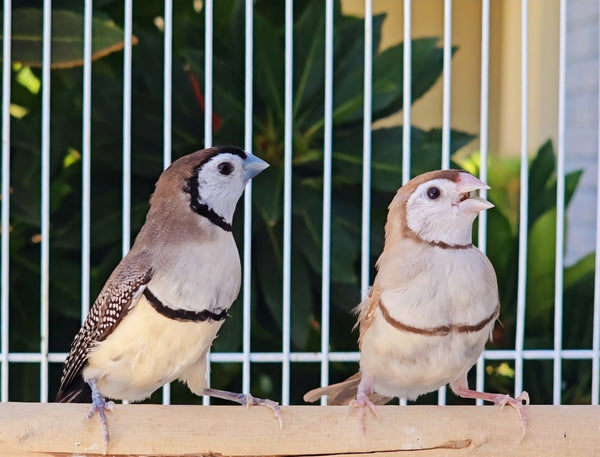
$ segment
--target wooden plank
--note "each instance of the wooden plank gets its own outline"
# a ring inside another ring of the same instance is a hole
[[[392,406],[378,407],[379,418],[367,417],[367,433],[363,436],[360,432],[355,411],[348,412],[348,407],[296,406],[282,407],[284,425],[281,430],[271,411],[261,407],[244,408],[239,406],[119,405],[108,416],[111,438],[108,455],[164,455],[291,456],[351,455],[365,453],[425,457],[442,455],[463,456],[600,456],[600,406],[528,406],[529,424],[526,436],[522,441],[518,418],[513,409],[490,406]],[[86,420],[88,405],[73,404],[0,403],[0,455],[97,455],[105,452],[98,416]]]

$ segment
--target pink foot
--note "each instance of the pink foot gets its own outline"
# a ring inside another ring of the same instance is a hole
[[[469,389],[466,385],[466,379],[464,383],[451,384],[452,390],[459,396],[463,398],[480,399],[485,401],[492,402],[502,408],[506,405],[508,405],[514,408],[519,416],[522,430],[521,441],[524,437],[526,432],[528,420],[525,408],[531,402],[528,393],[524,390],[516,399],[506,394],[496,394],[484,392],[480,392]]]
[[[365,421],[365,417],[367,412],[371,412],[377,419],[378,417],[377,411],[375,406],[370,400],[367,394],[359,391],[357,394],[357,398],[353,400],[349,403],[350,408],[358,408],[359,412],[359,422],[363,436],[366,432]]]
[[[508,395],[499,394],[495,395],[494,404],[500,406],[502,410],[507,404],[515,409],[519,416],[521,424],[522,434],[521,441],[524,437],[526,432],[528,420],[524,407],[525,406],[529,405],[530,401],[529,394],[524,390],[517,398],[513,398]]]

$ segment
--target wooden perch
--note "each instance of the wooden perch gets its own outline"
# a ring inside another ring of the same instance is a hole
[[[600,406],[528,406],[529,424],[526,436],[522,442],[518,416],[513,409],[490,406],[386,406],[378,408],[379,418],[368,416],[366,421],[367,433],[361,436],[355,410],[348,414],[348,407],[291,406],[282,408],[283,430],[271,411],[263,407],[128,405],[119,405],[107,416],[111,438],[107,455],[139,455],[308,456],[372,454],[390,456],[511,456],[591,456],[600,454]],[[55,455],[60,454],[97,455],[105,452],[98,416],[87,421],[88,405],[78,404],[0,403],[0,455]]]

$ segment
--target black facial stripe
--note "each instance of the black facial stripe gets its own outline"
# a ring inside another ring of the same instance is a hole
[[[227,310],[223,310],[218,313],[214,313],[208,310],[205,310],[198,312],[186,310],[170,308],[164,305],[160,299],[159,299],[146,287],[143,293],[147,300],[158,313],[170,319],[185,322],[203,322],[208,320],[213,321],[219,321],[224,320],[227,316]]]
[[[203,160],[193,169],[197,173],[198,170],[201,169],[204,164],[211,160],[218,155],[227,153],[238,156],[244,160],[247,158],[247,154],[241,149],[234,146],[223,146],[214,148],[213,152],[212,152],[205,156]]]
[[[244,160],[248,157],[243,150],[234,146],[223,146],[214,148],[214,151],[207,155],[193,170],[192,176],[187,179],[184,191],[190,194],[191,198],[190,203],[190,208],[198,214],[207,218],[213,223],[226,231],[232,231],[232,226],[223,217],[219,215],[211,208],[204,204],[200,203],[200,198],[197,179],[199,171],[202,169],[203,165],[218,155],[226,153],[237,155]]]
[[[192,196],[192,200],[190,204],[191,209],[198,214],[207,218],[213,223],[226,231],[232,232],[232,228],[231,224],[226,221],[223,217],[219,215],[205,204],[198,203],[200,202]]]
[[[191,196],[190,203],[190,208],[196,213],[209,219],[211,222],[227,231],[232,232],[232,225],[226,221],[223,217],[219,215],[211,208],[207,205],[200,202],[200,198],[197,179],[197,172],[195,168],[195,173],[192,177],[188,179],[184,191],[188,192]]]

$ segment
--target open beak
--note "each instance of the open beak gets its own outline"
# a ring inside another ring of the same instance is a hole
[[[244,173],[244,179],[246,183],[248,181],[268,167],[269,167],[269,164],[256,156],[246,152],[247,156],[243,163]]]
[[[481,189],[490,189],[489,186],[477,178],[468,173],[461,172],[457,184],[457,190],[460,195],[460,199],[458,205],[460,211],[466,213],[477,213],[494,207],[493,204],[477,195],[477,191]]]

